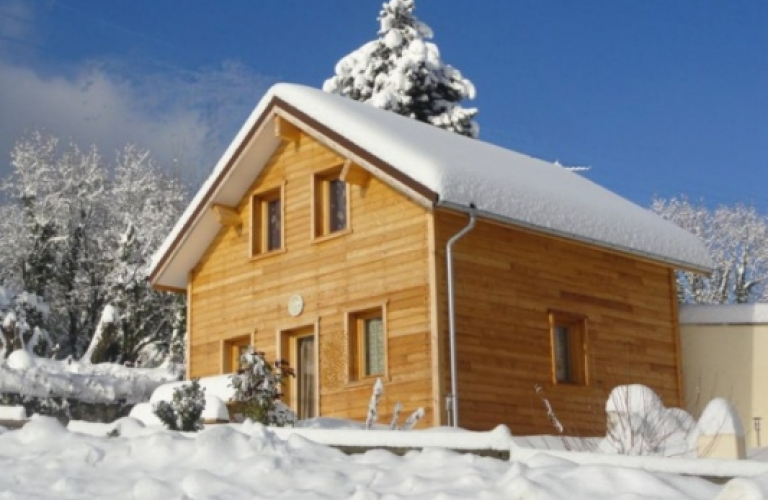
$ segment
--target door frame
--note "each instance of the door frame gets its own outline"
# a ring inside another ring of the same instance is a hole
[[[314,322],[296,325],[290,327],[277,329],[276,334],[276,342],[277,360],[284,359],[289,362],[291,368],[295,370],[299,366],[296,359],[298,351],[296,347],[297,339],[312,336],[314,343],[314,351],[316,372],[314,389],[316,397],[314,403],[314,413],[316,417],[320,417],[320,373],[321,369],[319,351],[319,319]],[[296,384],[296,378],[290,377],[293,379],[288,381],[286,389],[289,401],[282,401],[298,413],[298,406],[297,395],[295,390]]]

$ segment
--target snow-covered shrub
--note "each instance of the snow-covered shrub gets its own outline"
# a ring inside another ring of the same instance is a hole
[[[666,408],[653,390],[644,385],[634,384],[614,387],[606,403],[608,422],[607,436],[599,445],[600,452],[632,455],[651,455],[671,457],[696,457],[696,440],[698,436],[697,424],[691,415],[679,408]]]
[[[241,358],[241,369],[231,377],[231,385],[234,389],[234,395],[233,400],[237,402],[239,412],[245,417],[262,424],[279,426],[294,425],[297,417],[293,411],[279,400],[282,394],[282,387],[285,377],[295,375],[286,361],[278,360],[271,364],[265,360],[265,353],[256,351],[250,346]]]
[[[171,430],[192,432],[202,430],[201,416],[205,407],[205,389],[200,386],[198,379],[193,379],[190,384],[175,389],[171,403],[162,401],[157,404],[154,410],[155,415]]]
[[[17,292],[5,287],[0,287],[0,361],[12,352],[19,349],[38,354],[47,354],[53,347],[50,337],[46,329],[46,321],[50,310],[42,298],[34,294],[26,292]]]
[[[413,412],[411,414],[406,420],[400,430],[410,430],[424,417],[425,413],[424,408],[420,407]]]
[[[381,379],[377,378],[373,388],[372,394],[369,403],[365,426],[366,430],[370,429],[375,424],[378,419],[378,406],[380,398],[383,393],[383,385]]]
[[[402,404],[398,401],[395,405],[392,418],[389,427],[390,430],[410,430],[424,417],[425,413],[424,409],[420,407],[415,410],[406,420],[403,426],[399,426],[399,419],[402,409]],[[366,430],[372,429],[378,419],[379,414],[378,409],[379,402],[384,390],[383,384],[380,378],[377,378],[373,388],[371,398],[369,402],[368,410],[365,425]]]

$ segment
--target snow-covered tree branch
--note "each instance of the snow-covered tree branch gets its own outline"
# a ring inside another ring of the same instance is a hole
[[[109,360],[134,363],[141,358],[163,357],[174,334],[178,338],[179,315],[183,315],[183,301],[178,297],[152,290],[145,278],[151,256],[187,204],[187,191],[181,182],[154,163],[148,152],[130,145],[118,152],[114,162],[106,162],[95,147],[84,150],[75,145],[64,146],[55,138],[34,132],[19,140],[11,154],[12,173],[2,184],[5,202],[0,209],[0,284],[17,294],[23,293],[41,298],[49,309],[48,315],[26,318],[31,332],[36,327],[48,332],[53,340],[46,343],[48,351],[56,344],[60,345],[60,355],[79,358],[88,350],[88,359],[94,362]],[[106,308],[114,311],[114,333],[100,336],[101,346],[91,342]]]
[[[710,209],[702,203],[696,204],[684,197],[675,197],[668,199],[655,199],[652,205],[653,211],[699,237],[708,249],[717,267],[710,277],[686,272],[678,272],[678,296],[681,303],[748,303],[768,301],[768,289],[765,284],[768,279],[768,219],[753,207],[741,204]]]

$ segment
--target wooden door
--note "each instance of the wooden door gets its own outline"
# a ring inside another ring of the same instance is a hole
[[[295,377],[289,377],[284,385],[285,396],[284,401],[296,412],[298,419],[306,419],[318,416],[318,370],[316,340],[314,327],[307,327],[282,332],[282,357],[289,362],[295,373]]]

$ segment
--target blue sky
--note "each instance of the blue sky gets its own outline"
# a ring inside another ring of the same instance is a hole
[[[585,176],[642,205],[648,205],[654,195],[669,196],[683,193],[712,205],[745,201],[768,211],[768,2],[739,0],[475,0],[417,0],[417,16],[432,27],[444,61],[458,68],[477,86],[477,100],[465,104],[479,107],[480,139],[548,160],[593,167]],[[207,171],[269,84],[282,80],[319,87],[342,56],[375,37],[381,0],[282,1],[122,0],[0,0],[0,151],[3,155],[25,128],[41,127],[55,134],[84,143],[96,142],[108,152],[131,140],[150,149],[163,162],[175,161],[198,176]]]

